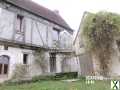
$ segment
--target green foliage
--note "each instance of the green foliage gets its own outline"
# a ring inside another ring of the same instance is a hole
[[[7,86],[8,84],[10,86],[18,85],[22,84],[20,85],[24,84],[33,83],[33,81],[31,80],[10,80],[6,81],[2,84]]]
[[[41,75],[37,76],[34,76],[32,79],[33,82],[41,81],[45,81],[54,80],[54,75]]]
[[[84,25],[83,28],[83,33],[82,33],[84,37],[86,40],[87,44],[86,44],[89,49],[93,49],[102,44],[102,45],[104,44],[111,43],[111,42],[114,38],[114,36],[120,32],[120,16],[116,14],[107,12],[100,12],[96,14],[89,14],[85,17],[83,25]]]
[[[4,85],[15,85],[29,83],[37,82],[50,81],[56,81],[60,80],[71,79],[79,77],[78,76],[77,72],[67,72],[69,73],[65,72],[67,73],[58,73],[54,74],[50,75],[52,74],[48,75],[43,75],[35,76],[30,79],[26,80],[28,79],[23,80],[25,79],[14,80],[9,80],[5,82],[4,81]],[[18,77],[16,78],[18,79]],[[23,77],[23,76],[22,75],[22,77]]]
[[[23,80],[21,79],[25,78],[25,76],[27,73],[27,67],[29,66],[26,65],[18,64],[17,63],[12,77],[13,81],[14,79],[17,80]]]
[[[78,73],[76,72],[67,72],[65,73],[57,73],[53,75],[44,75],[36,76],[32,78],[32,81],[36,82],[37,81],[42,81],[55,80],[62,80],[69,79],[73,79],[78,77]]]
[[[100,64],[100,74],[106,76],[108,75],[110,63],[111,62],[110,59],[112,54],[114,50],[113,47],[113,43],[116,37],[119,35],[120,31],[120,15],[114,14],[115,13],[105,12],[100,12],[96,14],[89,14],[85,17],[83,25],[83,29],[82,36],[84,37],[85,43],[86,46],[89,51],[93,53],[96,57],[98,57]]]
[[[0,86],[0,90],[110,90],[110,81],[95,81],[95,84],[89,84],[91,85],[86,84],[86,81],[69,82],[57,81],[45,81],[41,82],[37,82],[33,83],[26,84],[28,83],[24,84],[12,85],[13,86],[9,85],[4,85]]]
[[[45,73],[46,70],[48,65],[47,66],[46,54],[45,56],[45,51],[41,50],[39,50],[34,53],[35,57],[35,63],[39,65],[41,68],[43,73]]]
[[[56,80],[69,79],[78,78],[78,73],[76,72],[67,72],[63,73],[56,73],[55,78]]]

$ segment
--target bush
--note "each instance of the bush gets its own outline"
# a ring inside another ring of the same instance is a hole
[[[33,77],[32,80],[34,82],[39,81],[52,80],[60,80],[69,79],[78,78],[78,73],[76,72],[67,72],[63,73],[57,73],[54,75],[49,75],[41,76],[43,75]]]
[[[13,74],[12,79],[19,80],[21,80],[25,78],[25,74],[26,76],[28,72],[27,71],[28,65],[18,64],[17,63]]]
[[[16,85],[28,83],[32,83],[34,81],[30,80],[9,80],[7,81],[6,81],[2,84],[5,85]]]
[[[64,73],[56,73],[55,78],[57,80],[70,79],[77,78],[78,77],[78,73],[76,72],[66,72]]]
[[[4,85],[14,85],[28,83],[36,82],[43,81],[56,80],[62,80],[69,79],[78,78],[78,73],[76,72],[68,72],[64,73],[58,73],[51,75],[43,75],[31,77],[33,78],[29,80],[9,80],[5,82],[4,81]]]
[[[33,83],[34,82],[41,81],[50,80],[54,80],[54,75],[44,75],[46,76],[39,75],[41,76],[36,76],[32,78]]]

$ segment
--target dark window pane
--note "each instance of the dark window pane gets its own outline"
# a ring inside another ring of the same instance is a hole
[[[27,64],[27,62],[28,54],[24,54],[23,57],[23,64]]]
[[[7,74],[8,72],[8,64],[4,64],[4,74]]]
[[[2,74],[2,64],[0,64],[0,74]]]
[[[17,15],[17,19],[16,26],[17,24],[16,28],[18,32],[22,32],[22,28],[23,16],[19,15]]]

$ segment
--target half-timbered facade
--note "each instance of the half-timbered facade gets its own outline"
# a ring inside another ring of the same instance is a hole
[[[71,67],[73,66],[77,66],[77,61],[71,58],[73,53],[72,46],[72,35],[73,31],[69,26],[62,18],[59,14],[59,13],[52,11],[39,5],[35,3],[30,0],[1,0],[0,3],[0,80],[4,80],[9,79],[12,77],[16,67],[16,65],[20,64],[24,66],[26,65],[27,67],[27,76],[31,76],[30,77],[43,74],[43,73],[40,66],[39,68],[39,65],[35,64],[35,58],[36,58],[34,54],[37,50],[41,50],[44,51],[44,54],[47,66],[44,71],[44,73],[53,73],[66,71],[65,72],[73,71],[77,71],[77,67]]]

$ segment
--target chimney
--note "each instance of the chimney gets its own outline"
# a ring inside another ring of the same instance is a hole
[[[59,10],[54,10],[54,13],[58,15],[59,14]]]

